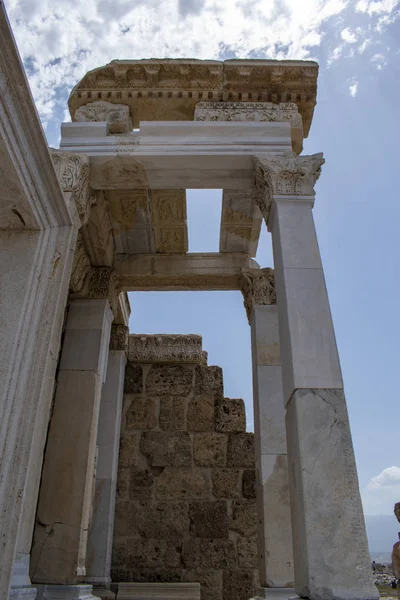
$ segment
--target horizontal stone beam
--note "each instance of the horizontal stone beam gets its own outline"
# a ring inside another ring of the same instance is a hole
[[[192,334],[186,335],[176,335],[164,334],[150,335],[130,334],[128,340],[128,359],[130,362],[151,363],[157,362],[166,363],[184,362],[189,363],[202,363],[204,360],[202,349],[202,336]]]
[[[242,253],[189,253],[185,254],[128,255],[122,254],[116,254],[115,269],[122,291],[166,291],[205,290],[209,291],[218,290],[240,290],[240,276],[243,270],[259,268],[259,265],[246,254]]]

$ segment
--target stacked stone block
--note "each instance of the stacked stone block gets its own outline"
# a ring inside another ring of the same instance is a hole
[[[256,514],[254,436],[246,431],[244,400],[224,398],[222,372],[219,367],[200,364],[136,364],[128,361],[126,372],[115,522],[112,578],[113,582],[200,582],[202,600],[249,600],[258,584],[257,561],[257,518]]]

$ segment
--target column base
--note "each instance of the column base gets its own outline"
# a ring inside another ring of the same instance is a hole
[[[102,584],[93,584],[93,592],[94,596],[99,598],[102,600],[115,600],[116,596],[116,593],[111,590],[109,586]]]
[[[260,587],[257,591],[257,595],[249,600],[299,600],[298,596],[293,588],[270,588]]]
[[[93,586],[88,584],[76,585],[70,585],[36,584],[37,590],[37,595],[36,600],[99,600],[99,598],[93,595]]]
[[[9,594],[9,600],[35,600],[37,597],[37,591],[36,587],[30,586],[25,587],[11,587]]]
[[[119,583],[117,596],[119,600],[133,600],[137,599],[144,600],[146,599],[151,600],[200,600],[200,583],[166,583],[158,582],[156,583]]]

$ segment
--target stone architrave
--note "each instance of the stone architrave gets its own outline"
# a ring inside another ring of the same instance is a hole
[[[128,342],[128,326],[116,324],[111,327],[111,336],[106,378],[102,391],[97,439],[98,454],[97,459],[95,488],[92,513],[93,513],[88,536],[86,567],[86,580],[95,586],[94,594],[100,593],[107,589],[111,581],[110,574],[114,524],[118,461],[126,357]]]
[[[285,156],[257,157],[256,163],[259,204],[272,235],[278,312],[287,440],[295,571],[295,589],[300,596],[318,600],[329,597],[339,599],[376,599],[380,596],[373,583],[364,521],[338,354],[312,212],[314,200],[314,185],[319,176],[324,159],[321,154],[298,157],[292,154]]]
[[[129,106],[122,104],[116,104],[102,100],[98,101],[95,101],[79,107],[74,114],[74,121],[79,122],[106,122],[108,125],[108,129],[111,134],[128,133],[132,128],[132,120],[130,117],[130,113]]]
[[[75,299],[70,301],[58,375],[53,409],[45,452],[32,550],[31,573],[33,581],[45,584],[44,598],[51,598],[56,594],[59,599],[78,597],[87,592],[87,586],[82,586],[86,572],[86,551],[93,490],[98,422],[102,387],[106,373],[111,324],[113,316],[107,299]]]
[[[299,153],[302,151],[303,139],[303,130],[302,117],[295,103],[250,102],[199,102],[195,108],[194,119],[200,121],[222,121],[269,122],[288,121],[291,126],[291,130],[293,150]]]
[[[79,222],[75,207],[61,190],[54,170],[41,124],[32,98],[2,2],[0,6],[0,221],[0,315],[1,333],[0,356],[0,574],[0,600],[8,600],[9,594],[15,599],[34,600],[37,591],[30,585],[29,564],[33,524],[52,397],[70,275]]]
[[[283,398],[279,343],[278,321],[273,269],[265,269],[243,271],[241,285],[246,311],[251,329],[253,376],[254,414],[257,482],[257,506],[259,529],[259,559],[260,583],[263,588],[294,588],[294,580],[292,539],[285,425],[285,414]]]

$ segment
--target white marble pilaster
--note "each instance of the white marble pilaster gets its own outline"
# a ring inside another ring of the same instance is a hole
[[[33,582],[49,584],[65,584],[69,587],[81,583],[85,573],[86,548],[93,489],[97,433],[102,384],[105,379],[112,315],[108,300],[94,299],[77,299],[70,301],[59,369],[52,416],[48,436],[44,461],[32,550],[31,571]]]
[[[259,565],[261,586],[272,588],[293,588],[294,581],[292,539],[287,464],[287,453],[282,384],[279,345],[278,318],[276,305],[254,305],[250,316],[253,370],[254,420],[255,428],[257,483],[257,504],[259,520]]]
[[[111,581],[110,575],[114,522],[120,431],[126,358],[128,328],[122,325],[112,325],[113,330],[108,361],[106,380],[103,386],[102,392],[97,440],[98,450],[95,489],[93,505],[93,514],[88,537],[86,568],[86,580],[96,586],[107,586]],[[122,330],[121,339],[113,334],[116,329]],[[122,338],[125,348],[119,342]]]
[[[296,591],[300,596],[316,600],[331,598],[338,600],[375,600],[380,596],[373,583],[364,521],[337,348],[312,213],[314,186],[324,161],[321,155],[299,157],[289,156],[262,158],[258,163],[259,191],[265,193],[259,200],[261,209],[272,233],[278,310],[284,397],[286,409],[286,425]]]

